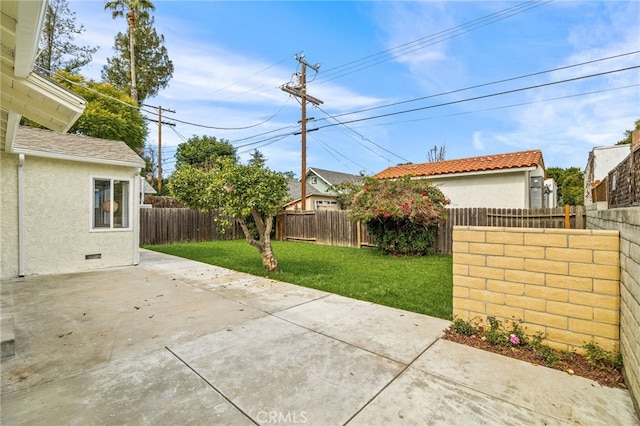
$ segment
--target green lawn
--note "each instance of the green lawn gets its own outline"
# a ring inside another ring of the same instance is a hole
[[[380,254],[377,250],[324,246],[307,243],[273,241],[274,253],[278,261],[281,272],[270,275],[263,270],[259,252],[242,240],[147,246],[145,248],[259,276],[266,276],[278,280],[345,296],[450,320],[452,309],[452,256],[392,257]]]

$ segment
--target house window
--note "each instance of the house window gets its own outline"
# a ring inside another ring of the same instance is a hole
[[[129,208],[130,201],[129,192],[130,182],[110,179],[93,179],[93,204],[92,208],[93,214],[93,220],[92,224],[94,229],[104,229],[129,228]]]
[[[312,177],[311,179],[311,183],[313,184],[317,184],[317,177]]]

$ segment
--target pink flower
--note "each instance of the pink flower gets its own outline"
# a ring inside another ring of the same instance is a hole
[[[510,343],[514,345],[518,345],[520,344],[520,340],[516,335],[512,334],[511,334],[509,339]]]

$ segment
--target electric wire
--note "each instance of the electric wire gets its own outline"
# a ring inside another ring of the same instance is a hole
[[[179,123],[196,127],[209,129],[220,130],[244,130],[254,128],[264,124],[270,121],[278,115],[285,107],[289,102],[289,97],[285,102],[274,114],[262,121],[248,126],[238,127],[222,127],[199,124],[178,119],[171,117],[170,119]]]
[[[467,98],[420,107],[372,116],[354,119],[337,123],[330,123],[318,127],[321,129],[340,125],[366,121],[403,114],[457,104],[504,95],[565,83],[621,72],[627,71],[640,68],[640,65],[638,65],[593,74],[545,83],[504,91]]]
[[[137,106],[100,92],[83,84],[73,81],[56,72],[52,72],[36,65],[33,66],[44,72],[54,75],[64,81],[68,83],[82,88],[105,98],[112,100],[136,110],[150,114],[158,114],[154,111],[150,111],[142,106]],[[258,123],[242,127],[219,127],[211,126],[190,122],[172,117],[169,120],[179,122],[182,124],[189,125],[196,127],[220,130],[244,130],[253,128],[269,122],[279,114],[286,106],[290,102],[288,97],[284,104],[272,115],[266,119]],[[166,113],[171,113],[167,109]]]
[[[517,80],[553,72],[565,70],[608,60],[615,59],[631,55],[635,55],[640,53],[640,49],[635,51],[629,52],[601,58],[574,64],[517,76],[471,86],[446,92],[405,100],[383,105],[376,106],[354,111],[333,115],[334,118],[366,112],[374,110],[396,106],[428,99],[436,97],[448,95],[479,88],[495,85]]]
[[[436,116],[419,118],[406,120],[374,124],[369,124],[367,128],[393,125],[430,120],[458,116],[472,114],[516,107],[567,99],[585,96],[632,88],[636,87],[640,87],[640,83],[623,86],[574,94],[539,100],[506,105],[505,105],[477,110],[454,113]]]
[[[312,139],[319,143],[329,154],[348,169],[352,169],[332,152],[334,152],[345,159],[349,161],[357,166],[362,170],[369,171],[368,169],[355,161],[351,158],[343,154],[339,151],[332,147],[327,143],[323,141],[315,135],[310,135]]]
[[[324,72],[322,77],[318,79],[320,84],[336,79],[391,60],[395,58],[442,42],[502,20],[544,5],[551,2],[553,0],[548,0],[543,2],[535,1],[526,2],[500,11],[436,33],[377,53],[330,69]]]
[[[291,57],[287,57],[282,59],[260,70],[241,79],[213,91],[212,94],[220,92],[232,87],[250,77],[253,77],[262,73],[272,68],[289,59]],[[247,93],[255,89],[250,90],[241,94]],[[231,97],[237,96],[239,94],[235,94]],[[261,86],[260,88],[265,86]]]
[[[326,115],[335,120],[339,124],[356,134],[363,140],[368,142],[385,151],[391,154],[405,162],[411,162],[408,160],[400,156],[380,145],[374,142],[346,124],[336,118],[327,112],[323,110],[319,105],[317,108]],[[358,143],[361,143],[356,139],[349,135],[346,135]],[[391,159],[384,158],[388,161]]]

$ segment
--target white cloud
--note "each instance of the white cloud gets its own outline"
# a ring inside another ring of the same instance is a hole
[[[475,149],[479,151],[483,151],[485,147],[485,145],[482,139],[482,132],[478,131],[474,131],[476,132],[473,132],[473,145]]]

